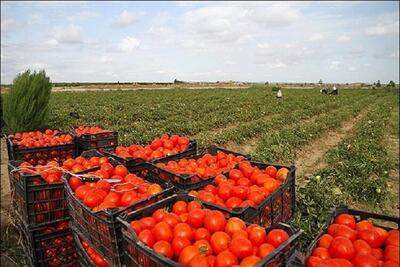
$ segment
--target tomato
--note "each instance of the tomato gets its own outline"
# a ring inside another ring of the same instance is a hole
[[[149,230],[153,229],[156,223],[156,220],[152,217],[145,217],[141,219],[140,220],[141,224],[142,222],[143,229],[151,229]]]
[[[198,255],[200,255],[197,247],[196,247],[192,245],[185,247],[181,252],[178,259],[179,263],[180,263],[185,266],[188,265],[191,260]]]
[[[399,247],[390,245],[388,247],[387,245],[384,251],[383,258],[386,261],[390,261],[399,262]]]
[[[242,202],[243,201],[239,198],[235,197],[231,197],[225,201],[227,202],[225,203],[227,208],[229,209],[233,209],[239,207],[240,207],[240,206]]]
[[[391,245],[396,246],[400,246],[400,242],[399,239],[400,235],[399,234],[399,230],[391,230],[393,231],[389,231],[388,236],[385,242],[386,247],[387,246]]]
[[[283,230],[279,229],[272,229],[267,235],[266,242],[271,244],[272,245],[276,248],[284,242],[289,238],[288,234]]]
[[[383,253],[381,249],[379,248],[372,248],[371,251],[371,255],[375,257],[375,258],[379,260],[382,259],[383,255]]]
[[[126,207],[138,201],[137,193],[133,191],[129,191],[124,193],[123,193],[120,200],[120,204],[122,207]]]
[[[197,240],[205,240],[209,241],[211,236],[210,232],[205,228],[199,228],[195,230],[195,235],[194,239]]]
[[[112,176],[114,172],[114,167],[109,163],[103,163],[100,168],[100,170],[106,171],[107,172],[109,176]]]
[[[139,240],[141,241],[148,246],[151,247],[154,245],[155,241],[155,240],[150,230],[149,229],[145,229],[140,232],[138,236]]]
[[[172,208],[172,212],[178,215],[184,213],[188,212],[187,211],[187,203],[183,201],[179,201],[175,202]]]
[[[264,242],[266,238],[266,233],[264,228],[260,227],[256,226],[258,227],[253,227],[249,232],[249,239],[252,243],[253,245],[258,247],[259,246],[264,243]]]
[[[175,227],[179,222],[179,218],[176,214],[172,213],[168,213],[164,215],[163,220],[165,222],[171,226],[171,227]]]
[[[371,255],[367,254],[358,254],[353,258],[352,262],[354,267],[378,267],[380,266],[378,260]]]
[[[332,224],[328,227],[328,234],[332,236],[333,236],[336,230],[339,225],[339,224],[334,223]]]
[[[333,237],[332,236],[328,234],[323,234],[325,235],[322,235],[318,242],[318,246],[326,248],[329,248],[330,244],[333,239]]]
[[[373,229],[365,229],[367,230],[363,230],[358,233],[358,237],[363,240],[367,242],[372,248],[377,248],[381,246],[383,242],[382,241],[379,234]]]
[[[210,242],[212,249],[214,253],[219,253],[227,249],[230,241],[232,241],[231,240],[230,236],[226,233],[221,231],[217,231],[219,232],[216,232],[211,235]]]
[[[161,186],[157,184],[151,184],[148,188],[148,193],[149,191],[150,195],[155,195],[161,193],[163,190]]]
[[[319,257],[311,256],[306,260],[306,267],[317,267],[320,262],[321,264],[323,260]]]
[[[236,169],[233,169],[229,171],[229,179],[231,179],[235,181],[236,181],[243,177],[243,175],[241,171]]]
[[[204,219],[204,227],[210,231],[211,232],[221,231],[225,229],[226,221],[226,220],[222,212],[220,211],[210,211]]]
[[[381,245],[382,244],[384,244],[389,234],[388,233],[385,229],[378,227],[374,227],[374,230],[379,234],[380,238]]]
[[[341,214],[335,218],[335,223],[348,226],[349,227],[352,229],[356,229],[356,222],[354,216],[347,214]]]
[[[228,219],[225,226],[225,232],[232,236],[232,234],[239,230],[246,230],[246,225],[244,221],[239,218],[235,217],[232,217]]]
[[[242,229],[236,231],[231,235],[232,239],[238,237],[248,238],[248,235],[247,231],[243,230],[240,230]]]
[[[209,263],[207,259],[207,257],[201,255],[197,255],[188,263],[187,267],[212,267]]]
[[[261,261],[261,258],[260,258],[256,256],[249,256],[245,258],[240,262],[240,267],[255,267],[253,266],[257,265],[257,263]]]
[[[232,240],[229,245],[229,249],[237,258],[242,259],[246,257],[251,256],[253,252],[253,246],[250,240],[246,239],[247,238],[237,237],[239,238],[232,239]]]
[[[173,233],[172,229],[167,223],[163,222],[158,222],[154,227],[152,230],[152,233],[154,237],[157,241],[163,240],[164,241],[171,241],[173,238]]]
[[[83,202],[87,207],[92,208],[96,207],[97,206],[101,203],[103,199],[101,199],[101,198],[96,191],[92,189],[93,190],[88,191],[85,196]]]
[[[117,165],[114,169],[114,173],[112,174],[116,175],[120,175],[118,176],[125,177],[128,173],[128,169],[123,165]]]
[[[265,169],[265,173],[272,178],[276,178],[277,170],[274,166],[269,166]]]
[[[242,200],[245,200],[247,198],[248,190],[246,186],[234,186],[232,190],[232,194],[233,196],[238,198]]]
[[[359,239],[357,239],[357,240],[353,242],[354,249],[355,249],[357,253],[366,254],[370,254],[371,252],[371,247],[368,243],[363,240]]]
[[[178,257],[183,249],[191,244],[190,240],[186,239],[188,238],[178,237],[174,237],[172,241],[172,246],[175,256],[177,256]]]
[[[160,254],[169,258],[172,259],[174,255],[174,252],[169,242],[162,240],[161,241],[157,241],[153,246],[153,250]]]
[[[120,194],[119,194],[115,192],[109,192],[104,199],[104,202],[112,202],[116,204],[116,206],[120,206],[120,198],[121,198]]]
[[[356,240],[357,236],[357,231],[353,230],[349,227],[345,225],[340,224],[335,231],[334,235],[333,235],[334,237],[341,236],[345,237],[353,242],[354,241]]]
[[[197,209],[202,209],[201,203],[198,201],[192,201],[188,203],[187,207],[187,211],[190,213],[192,210]]]
[[[283,182],[284,181],[285,181],[289,172],[290,171],[286,168],[281,168],[277,171],[276,175],[276,179]]]
[[[220,174],[216,176],[214,180],[216,185],[218,186],[223,182],[227,180],[227,179],[224,175]]]
[[[106,192],[108,192],[106,193],[110,192],[111,187],[110,183],[105,180],[101,180],[97,182],[96,187],[97,188],[102,189]]]
[[[373,225],[370,221],[366,220],[363,220],[361,221],[357,223],[356,222],[356,227],[357,231],[359,231],[369,229],[373,229]]]
[[[202,209],[195,209],[191,211],[190,211],[188,215],[188,218],[187,223],[193,227],[193,228],[197,228],[202,226],[204,221],[205,215],[206,217],[206,212]]]
[[[192,241],[194,238],[194,233],[192,229],[188,224],[184,223],[179,223],[174,227],[173,231],[174,237],[181,237],[186,238],[190,241]]]
[[[155,211],[152,216],[157,222],[159,222],[163,220],[165,215],[166,215],[166,213],[163,209],[159,209]]]
[[[254,205],[259,205],[265,198],[263,194],[259,191],[252,191],[248,193],[247,199],[254,202],[256,204]]]
[[[69,184],[72,190],[74,191],[83,184],[79,178],[77,177],[72,176],[68,181]]]
[[[350,240],[344,237],[338,236],[340,237],[336,237],[333,239],[329,248],[329,252],[332,258],[341,258],[350,260],[354,257],[356,252],[352,243]]]
[[[195,246],[198,248],[201,255],[207,255],[205,256],[212,255],[212,251],[213,253],[211,246],[209,242],[205,240],[199,240],[195,242],[194,245]]]
[[[233,253],[228,250],[226,250],[218,254],[215,260],[215,267],[227,267],[232,266],[238,264],[238,260]]]
[[[130,224],[133,229],[137,235],[144,229],[142,223],[139,221],[131,221]]]
[[[257,254],[259,257],[264,258],[269,255],[269,254],[275,250],[275,247],[273,245],[266,243],[265,243],[260,246],[259,246]]]
[[[246,178],[241,178],[237,181],[236,185],[237,183],[237,186],[240,186],[249,187],[251,184],[250,180]]]
[[[233,188],[234,187],[226,183],[222,183],[218,188],[218,195],[221,199],[226,200],[231,197]]]
[[[322,247],[318,247],[314,249],[312,253],[312,256],[315,256],[320,258],[324,260],[331,258],[329,252],[327,248]]]

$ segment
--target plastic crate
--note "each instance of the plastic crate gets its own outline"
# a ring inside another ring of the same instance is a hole
[[[59,145],[42,147],[30,148],[20,148],[12,142],[11,138],[7,137],[6,144],[7,142],[7,147],[9,160],[21,160],[26,161],[34,165],[46,165],[48,161],[54,160],[61,164],[65,159],[74,157],[76,154],[76,147],[74,143],[68,144]],[[61,132],[58,134],[66,134],[68,133]]]
[[[186,157],[194,155],[196,155],[197,151],[197,142],[194,140],[190,140],[190,142],[187,149],[184,151],[177,154],[168,156],[163,158],[151,160],[152,161],[146,161],[140,158],[126,157],[126,158],[116,155],[113,150],[112,152],[104,151],[106,155],[115,159],[119,162],[124,165],[131,171],[142,169],[146,164],[147,163],[151,163],[166,162],[171,160],[175,160]]]
[[[276,164],[263,163],[251,161],[250,162],[252,166],[256,166],[261,169],[264,169],[269,166],[273,166],[278,169],[284,167],[289,170],[286,180],[276,191],[272,193],[256,207],[252,207],[250,206],[241,208],[229,209],[222,207],[212,203],[206,203],[214,209],[220,210],[231,217],[238,217],[245,221],[261,225],[265,227],[281,222],[288,222],[292,217],[295,211],[295,173],[296,169],[295,166],[291,166]],[[211,185],[212,183],[206,183]],[[200,201],[205,203],[204,201],[200,200]]]
[[[358,210],[352,209],[345,206],[338,206],[333,208],[326,221],[316,237],[315,237],[306,251],[303,259],[304,261],[309,257],[316,246],[319,240],[323,234],[327,233],[328,227],[334,222],[335,218],[341,214],[346,213],[355,216],[357,222],[366,219],[371,219],[375,225],[383,228],[387,230],[398,229],[400,228],[400,217],[395,217],[379,214]]]
[[[194,174],[186,175],[188,174],[178,174],[163,168],[160,168],[155,165],[157,163],[153,163],[149,168],[149,172],[148,175],[154,177],[159,178],[164,181],[169,181],[176,187],[181,190],[194,190],[202,187],[212,183],[215,177],[214,176],[204,179],[199,178]],[[227,154],[232,154],[236,156],[243,156],[247,160],[251,159],[250,155],[246,155],[236,152],[235,152],[212,145],[201,153],[197,155],[190,156],[184,158],[189,158],[196,159],[201,158],[204,154],[208,153],[215,156],[218,152],[223,152]]]
[[[20,234],[21,238],[20,238],[22,247],[26,254],[28,266],[41,267],[69,266],[70,267],[77,266],[77,256],[71,229],[56,230],[50,231],[48,227],[56,227],[57,223],[48,224],[47,226],[40,227],[32,229],[30,228],[17,218],[15,225]],[[69,222],[64,220],[63,222]]]
[[[77,147],[77,150],[79,154],[87,150],[95,149],[101,151],[109,151],[115,149],[118,145],[118,132],[109,130],[106,130],[106,132],[94,134],[83,134],[79,136],[74,132],[76,127],[72,127],[71,133],[74,137],[74,140]],[[87,126],[89,125],[84,125]]]
[[[63,182],[50,184],[46,183],[40,175],[24,174],[16,169],[19,167],[20,161],[12,161],[8,163],[11,197],[12,201],[11,202],[12,207],[21,220],[30,227],[38,227],[53,222],[67,219],[69,216],[64,190]]]
[[[125,263],[127,267],[135,266],[148,267],[146,266],[157,267],[170,266],[179,267],[182,265],[157,253],[147,246],[140,242],[136,234],[130,226],[130,221],[139,219],[147,216],[151,216],[153,212],[160,208],[165,209],[170,209],[175,202],[179,200],[190,201],[194,200],[194,198],[181,193],[172,196],[151,205],[146,208],[132,212],[122,217],[118,218],[123,225],[122,234],[123,232],[123,242],[125,258]],[[299,244],[298,239],[302,232],[302,230],[297,230],[290,226],[282,223],[280,223],[266,229],[267,233],[273,229],[279,228],[288,232],[290,236],[288,240],[271,253],[258,264],[257,267],[266,266],[271,263],[277,264],[273,266],[287,266],[286,263],[297,248]],[[204,207],[209,208],[205,203]]]
[[[170,183],[162,183],[160,184],[164,190],[161,193],[139,201],[125,208],[116,209],[108,209],[98,212],[94,212],[80,201],[75,195],[71,189],[68,182],[72,174],[65,173],[63,177],[68,206],[69,206],[71,220],[72,224],[87,242],[91,244],[94,249],[101,255],[102,255],[111,266],[121,266],[121,244],[122,240],[121,225],[117,219],[119,215],[139,209],[166,197],[173,194],[175,189]],[[154,183],[159,182],[150,178],[145,180]]]
[[[81,239],[83,239],[78,233],[78,232],[76,229],[72,228],[72,230],[76,246],[76,249],[78,257],[78,263],[80,266],[87,267],[97,267],[97,265],[95,264],[87,253],[82,244]]]

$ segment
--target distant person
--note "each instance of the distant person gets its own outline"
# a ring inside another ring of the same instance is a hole
[[[278,99],[282,98],[282,93],[280,89],[279,89],[277,93],[277,98],[280,98]]]
[[[325,94],[329,93],[327,92],[329,91],[325,88],[322,88],[320,91],[320,93]]]
[[[338,95],[338,91],[335,85],[334,87],[333,85],[332,92],[331,94],[334,95]]]

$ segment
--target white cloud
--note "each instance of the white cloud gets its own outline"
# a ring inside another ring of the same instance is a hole
[[[339,61],[332,61],[329,67],[330,69],[334,70],[338,70],[341,64],[341,62]]]
[[[324,36],[320,33],[315,33],[311,35],[310,40],[311,41],[319,41],[324,39]]]
[[[128,52],[128,53],[133,51],[136,49],[140,46],[140,42],[137,39],[133,37],[126,37],[121,41],[119,45],[119,49],[123,52]]]
[[[104,63],[109,63],[113,61],[113,58],[112,57],[107,55],[103,55],[102,57],[101,55],[100,61]]]
[[[399,33],[399,20],[395,21],[386,23],[379,24],[375,26],[369,27],[365,29],[365,33],[368,35],[373,36],[392,35],[398,35]]]
[[[287,66],[285,63],[284,63],[279,59],[278,58],[272,66],[274,68],[283,68]]]
[[[97,17],[99,16],[99,13],[93,12],[94,11],[84,10],[86,11],[81,11],[73,15],[68,17],[68,18],[70,21],[85,20]]]
[[[53,31],[53,39],[55,40],[59,43],[64,43],[68,44],[79,43],[83,42],[83,38],[81,33],[81,29],[78,25],[71,24],[65,27],[55,27]]]
[[[261,49],[266,49],[270,47],[271,46],[267,43],[265,42],[263,43],[259,43],[258,42],[257,47]]]
[[[114,20],[113,25],[113,26],[118,27],[126,27],[135,23],[139,21],[140,19],[144,14],[143,12],[129,12],[125,10]]]
[[[353,72],[357,70],[358,69],[354,66],[350,66],[348,69],[348,70]]]
[[[347,35],[342,35],[340,36],[339,36],[337,40],[341,42],[345,42],[351,40],[351,39],[352,38]]]

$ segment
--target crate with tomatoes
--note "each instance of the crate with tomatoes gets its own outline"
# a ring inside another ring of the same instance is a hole
[[[379,266],[386,267],[394,267],[399,266],[399,254],[400,250],[399,235],[400,218],[357,210],[341,206],[333,209],[326,222],[317,236],[306,251],[305,260],[306,267],[321,267],[330,266],[353,267]]]
[[[72,227],[78,258],[78,263],[80,266],[89,267],[111,267],[107,262],[104,257],[99,254],[81,235],[79,235],[78,231],[73,229]]]
[[[98,126],[82,125],[84,126],[80,126],[72,127],[71,131],[76,143],[77,150],[79,154],[87,150],[95,149],[101,151],[101,152],[115,149],[118,145],[118,132],[109,130]]]
[[[9,160],[20,160],[28,162],[33,165],[44,165],[50,161],[56,161],[61,164],[63,161],[76,155],[76,151],[73,136],[56,129],[47,129],[44,131],[35,131],[11,134],[7,136],[7,147]]]
[[[188,195],[180,193],[169,197],[142,209],[134,211],[119,218],[123,225],[123,241],[126,266],[182,266],[186,267],[207,266],[287,266],[287,261],[294,252],[298,245],[298,239],[302,231],[281,223],[265,228],[257,224],[250,224],[237,217],[230,217],[204,203],[199,202]]]
[[[130,172],[123,164],[106,162],[101,164],[97,169],[84,172],[79,174],[65,173],[64,177],[66,193],[72,224],[83,238],[87,242],[101,255],[110,266],[121,266],[121,244],[122,240],[121,225],[117,219],[120,215],[146,206],[170,195],[174,192],[173,186],[167,182],[162,183],[151,178],[146,178],[140,177],[140,172]]]
[[[236,166],[239,162],[250,158],[250,156],[242,154],[218,147],[213,145],[203,151],[200,154],[187,157],[181,159],[155,163],[151,165],[147,175],[166,181],[171,182],[176,187],[181,190],[189,190],[199,188],[206,185],[214,180],[217,175],[227,173]]]
[[[104,152],[109,156],[114,158],[131,170],[142,169],[148,162],[164,162],[170,160],[178,159],[197,154],[197,143],[195,140],[191,140],[185,136],[163,134],[161,137],[155,139],[148,144],[143,145],[139,144],[134,144],[127,147],[121,146],[117,146],[114,151],[108,152]]]

